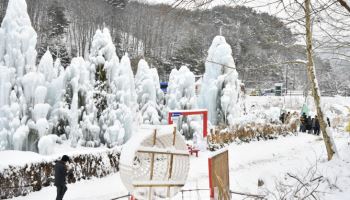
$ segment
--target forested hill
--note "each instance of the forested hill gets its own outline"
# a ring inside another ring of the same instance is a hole
[[[213,37],[221,33],[232,47],[237,69],[241,78],[248,87],[255,87],[266,88],[277,82],[286,82],[285,77],[288,77],[288,88],[302,89],[306,82],[306,75],[305,66],[298,64],[280,64],[285,62],[300,59],[305,59],[304,47],[295,45],[295,37],[290,30],[277,18],[264,13],[257,13],[253,9],[245,7],[228,7],[222,6],[213,8],[209,10],[200,10],[192,11],[172,8],[167,5],[151,5],[135,2],[128,2],[121,0],[27,0],[29,14],[34,27],[38,34],[38,47],[39,57],[43,54],[48,46],[54,55],[62,58],[64,64],[68,65],[72,57],[77,56],[88,57],[90,44],[96,29],[106,26],[110,29],[119,57],[127,51],[132,59],[134,70],[138,60],[143,57],[153,66],[157,68],[161,79],[165,80],[173,67],[187,64],[194,73],[199,75],[203,73],[206,54]],[[317,67],[322,74],[327,74],[320,82],[322,89],[328,89],[332,87],[331,81],[326,81],[332,79],[332,71],[329,64],[316,59]],[[0,20],[2,21],[8,0],[0,0]]]

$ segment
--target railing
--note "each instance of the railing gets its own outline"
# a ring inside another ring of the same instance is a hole
[[[253,197],[255,199],[266,199],[264,195],[259,195],[247,193],[234,191],[231,190],[230,193],[233,194],[243,196],[249,197]],[[185,200],[185,198],[184,194],[187,193],[203,191],[210,191],[210,189],[183,189],[185,190],[181,190],[181,199],[184,200]],[[110,200],[116,200],[126,198],[128,198],[132,196],[129,194],[127,195],[117,197]],[[209,192],[208,195],[209,197]],[[191,197],[190,199],[192,199]]]

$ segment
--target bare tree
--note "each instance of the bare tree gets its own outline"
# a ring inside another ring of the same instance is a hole
[[[336,148],[334,143],[331,140],[329,133],[330,129],[327,129],[327,126],[323,111],[321,107],[321,101],[320,96],[321,98],[320,92],[315,74],[316,72],[313,59],[312,36],[311,25],[311,5],[310,0],[305,0],[305,17],[306,39],[307,61],[307,67],[309,79],[311,83],[312,89],[312,93],[316,107],[318,117],[319,117],[320,126],[322,131],[323,137],[327,152],[328,160],[331,160],[333,156],[336,152]]]

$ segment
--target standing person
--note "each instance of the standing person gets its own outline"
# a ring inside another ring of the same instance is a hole
[[[62,200],[64,195],[67,190],[66,183],[67,170],[66,163],[70,160],[68,156],[64,154],[60,161],[56,162],[55,167],[55,185],[57,188],[57,193],[56,200]]]
[[[306,121],[306,129],[308,133],[311,133],[312,125],[312,121],[311,116],[308,116],[307,120]]]
[[[285,121],[285,113],[283,112],[280,116],[280,120],[283,124]]]
[[[329,127],[331,127],[330,120],[327,116],[327,122]]]
[[[286,120],[284,120],[288,123],[289,122],[291,117],[291,113],[289,111],[286,116]]]
[[[316,123],[315,118],[312,118],[312,125],[311,132],[314,134],[316,134]]]
[[[307,114],[303,113],[300,118],[300,130],[301,132],[305,132],[305,131],[306,126],[305,128],[306,124],[305,126],[306,119],[306,115]]]
[[[315,134],[318,135],[320,134],[320,125],[319,120],[317,116],[315,116]]]

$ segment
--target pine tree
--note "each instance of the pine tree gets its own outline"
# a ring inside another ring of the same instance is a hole
[[[102,113],[107,107],[107,94],[106,94],[109,89],[107,83],[107,78],[106,71],[104,67],[104,64],[100,64],[96,66],[95,79],[95,91],[96,91],[94,95],[95,103],[98,110],[97,114],[97,118],[99,119]]]
[[[68,66],[71,59],[71,57],[66,47],[65,47],[63,39],[69,25],[69,22],[65,14],[65,9],[58,1],[54,1],[48,9],[47,13],[48,21],[43,31],[42,35],[43,40],[39,49],[38,58],[40,59],[43,54],[49,49],[54,59],[60,58],[61,63],[64,67]]]
[[[196,74],[200,74],[204,73],[204,65],[203,58],[205,54],[204,49],[203,42],[201,42],[198,37],[197,39],[193,34],[193,36],[189,38],[187,42],[180,48],[176,50],[175,55],[175,56],[171,58],[171,61],[178,67],[185,65],[189,66],[190,69]]]

